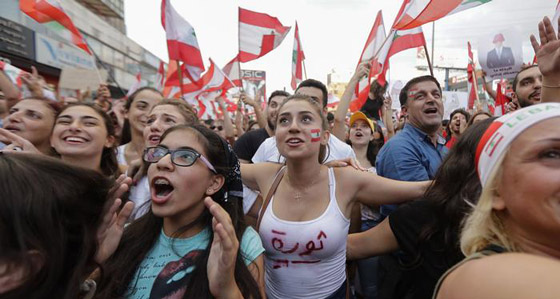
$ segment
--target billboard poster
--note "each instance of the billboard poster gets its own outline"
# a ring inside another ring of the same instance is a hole
[[[493,30],[490,34],[483,37],[479,40],[478,59],[481,67],[486,73],[486,77],[491,80],[497,80],[505,78],[510,79],[514,78],[520,69],[523,63],[522,42],[522,36],[514,30],[509,29],[507,30]]]
[[[254,99],[266,104],[266,72],[258,70],[241,70],[242,76],[243,89],[251,98],[255,98],[255,95],[257,95],[257,90],[259,95],[259,99]]]

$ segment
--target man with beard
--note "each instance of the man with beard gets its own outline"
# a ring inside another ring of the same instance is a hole
[[[281,90],[277,90],[270,95],[267,106],[265,110],[267,121],[267,127],[247,132],[238,138],[233,147],[235,153],[238,157],[241,163],[252,163],[251,160],[259,147],[267,138],[274,135],[275,124],[277,116],[277,111],[280,105],[290,94]]]
[[[448,150],[445,146],[445,139],[438,134],[442,123],[443,111],[442,91],[439,83],[433,76],[422,76],[411,79],[403,88],[400,93],[399,98],[403,114],[407,116],[407,121],[401,132],[389,140],[381,149],[377,157],[376,166],[377,174],[387,178],[404,181],[423,181],[433,179],[437,170]],[[413,281],[416,277],[411,277],[400,265],[410,264],[410,257],[405,256],[401,253],[381,256],[379,263],[378,298],[406,298],[416,292]],[[397,208],[396,204],[388,206],[381,206],[382,217],[386,217]]]
[[[541,102],[542,77],[543,77],[537,65],[535,64],[523,68],[519,71],[514,79],[512,86],[513,91],[512,96],[513,101],[507,104],[507,112],[511,112],[521,108],[533,105]]]

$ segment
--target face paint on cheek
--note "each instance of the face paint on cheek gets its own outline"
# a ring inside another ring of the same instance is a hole
[[[418,90],[416,89],[411,89],[413,90],[409,90],[408,95],[408,97],[414,97],[418,92]]]
[[[312,129],[311,132],[311,138],[312,136],[311,142],[319,142],[321,140],[320,135],[321,130],[319,129]]]

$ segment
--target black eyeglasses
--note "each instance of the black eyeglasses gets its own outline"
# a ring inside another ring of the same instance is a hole
[[[210,129],[213,130],[217,129],[218,131],[222,131],[223,129],[223,127],[221,126],[211,126]]]
[[[177,166],[186,167],[193,165],[196,161],[198,157],[213,173],[217,174],[217,172],[213,166],[206,157],[192,149],[185,149],[169,150],[168,148],[161,146],[154,147],[149,147],[144,150],[143,160],[148,163],[156,163],[168,154],[171,154],[171,162]]]

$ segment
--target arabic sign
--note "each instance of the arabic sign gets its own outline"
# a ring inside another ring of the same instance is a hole
[[[0,51],[2,51],[14,55],[27,58],[31,60],[35,58],[34,35],[33,31],[16,23],[0,17]]]

